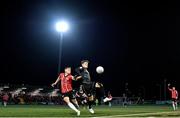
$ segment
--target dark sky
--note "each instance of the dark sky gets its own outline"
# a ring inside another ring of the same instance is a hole
[[[178,85],[180,81],[180,45],[180,37],[178,34],[180,23],[179,10],[176,3],[151,1],[140,2],[136,1],[132,2],[128,1],[120,1],[116,2],[103,0],[49,0],[13,0],[6,3],[1,3],[1,21],[2,25],[1,30],[1,56],[0,60],[2,73],[0,79],[1,84],[7,83],[16,84],[46,85],[49,86],[57,77],[59,45],[58,34],[55,30],[54,24],[61,19],[67,20],[70,24],[70,30],[64,34],[62,60],[62,67],[69,65],[74,68],[80,65],[80,60],[85,59],[90,60],[90,69],[93,79],[101,78],[101,80],[105,85],[106,90],[111,90],[114,96],[120,96],[125,90],[125,84],[128,83],[128,87],[132,94],[138,95],[138,93],[143,94],[144,88],[146,92],[146,98],[159,97],[159,90],[158,85],[160,84],[163,90],[164,79],[167,79],[167,83],[171,83],[174,85]],[[98,65],[102,65],[105,69],[105,73],[100,77],[95,73],[95,69]]]

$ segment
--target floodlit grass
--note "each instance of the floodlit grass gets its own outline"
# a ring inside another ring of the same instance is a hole
[[[95,113],[93,115],[89,113],[87,109],[80,108],[81,112],[81,117],[98,117],[102,116],[109,117],[148,117],[165,117],[180,116],[180,110],[176,111],[172,111],[172,110],[171,106],[148,106],[142,105],[144,106],[129,106],[126,108],[121,107],[123,106],[115,106],[111,107],[105,106],[96,106],[94,107]],[[40,105],[10,105],[6,107],[0,106],[0,117],[76,117],[76,113],[70,109],[66,106]]]

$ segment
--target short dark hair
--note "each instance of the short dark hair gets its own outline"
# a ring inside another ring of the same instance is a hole
[[[65,69],[72,68],[68,66],[69,67],[65,67]]]
[[[82,64],[86,62],[89,63],[89,60],[82,60],[81,63]]]

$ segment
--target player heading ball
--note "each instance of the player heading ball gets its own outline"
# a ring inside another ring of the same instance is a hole
[[[82,87],[84,91],[88,97],[88,109],[90,113],[94,114],[94,110],[92,109],[92,105],[94,100],[93,91],[93,82],[91,80],[90,74],[88,70],[89,62],[88,60],[82,60],[81,62],[81,66],[75,69],[75,70],[78,75],[76,79],[82,79]]]

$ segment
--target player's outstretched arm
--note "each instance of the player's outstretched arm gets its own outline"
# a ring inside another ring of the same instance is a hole
[[[77,80],[78,80],[82,78],[82,76],[78,76],[74,79]]]
[[[56,81],[50,85],[53,87],[60,81],[59,76]]]
[[[72,80],[76,81],[82,78],[82,76],[72,76]]]
[[[170,89],[170,84],[168,84],[168,90],[172,91],[171,87]]]
[[[74,79],[77,80],[81,79],[83,77],[81,75],[82,67],[79,67],[75,69],[75,71],[77,74],[78,75],[74,76]]]

